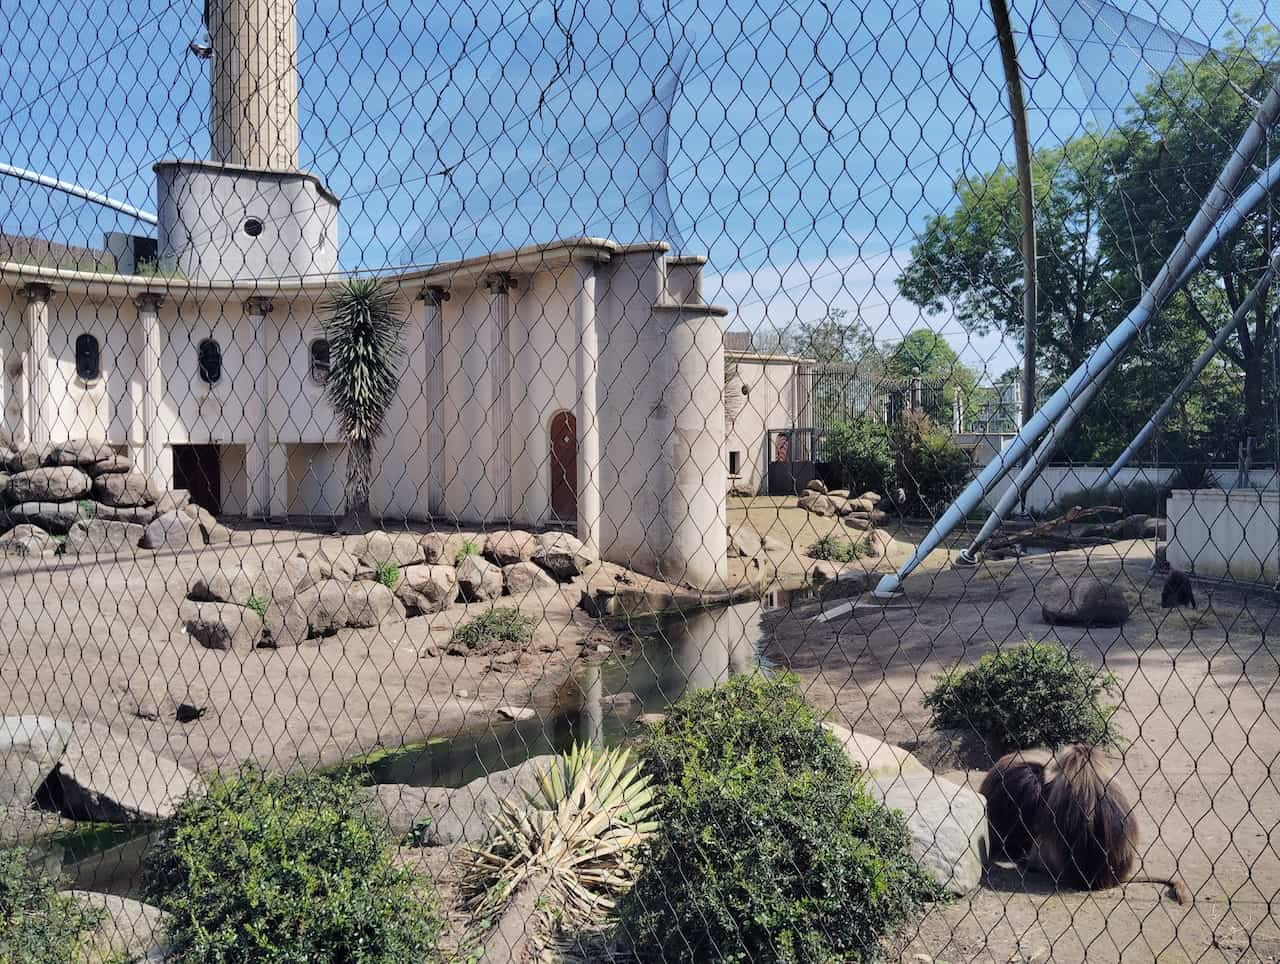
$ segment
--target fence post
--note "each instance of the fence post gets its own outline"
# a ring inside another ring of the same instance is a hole
[[[922,409],[922,382],[920,370],[917,368],[913,370],[910,386],[910,409],[913,414]]]

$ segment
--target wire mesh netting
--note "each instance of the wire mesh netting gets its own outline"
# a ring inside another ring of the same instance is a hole
[[[1280,587],[1280,230],[1280,57],[1274,12],[1255,0],[1087,0],[700,2],[315,0],[19,0],[3,5],[0,64],[0,962],[788,961],[1280,960],[1276,594]]]

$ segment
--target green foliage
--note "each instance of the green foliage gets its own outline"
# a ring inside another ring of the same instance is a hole
[[[479,546],[473,539],[465,539],[455,556],[453,562],[454,567],[459,566],[467,557],[471,556],[480,555],[480,550]]]
[[[805,702],[795,677],[784,674],[772,679],[751,673],[718,687],[689,693],[646,736],[641,750],[658,790],[660,828],[644,849],[641,876],[619,907],[620,935],[641,957],[675,961],[825,962],[875,959],[881,939],[909,919],[938,890],[909,854],[910,838],[903,818],[876,803],[858,784],[854,767]]]
[[[0,850],[0,961],[28,964],[63,964],[82,961],[81,945],[88,932],[104,918],[104,911],[82,907],[75,899],[58,893],[58,882],[41,872],[33,863],[37,856],[25,848]]]
[[[948,434],[935,429],[926,416],[907,414],[893,428],[891,435],[893,447],[896,453],[896,478],[906,494],[905,504],[899,508],[908,513],[936,516],[963,490],[971,475],[971,465],[968,455],[952,442]]]
[[[949,425],[956,395],[971,406],[977,401],[977,375],[964,364],[944,336],[930,329],[913,330],[899,343],[886,347],[886,375],[901,382],[906,382],[918,375],[927,386],[941,386],[941,391],[924,393],[923,404],[928,417]]]
[[[820,538],[808,548],[807,555],[814,559],[844,563],[856,560],[868,554],[869,550],[866,540],[851,540],[828,534]]]
[[[836,423],[823,439],[820,459],[838,467],[844,484],[852,490],[870,490],[880,493],[892,490],[894,482],[894,456],[887,429],[881,422],[869,417],[860,417],[851,421]]]
[[[375,580],[387,588],[394,591],[398,584],[401,578],[401,570],[399,566],[392,562],[385,562],[377,567],[375,573]]]
[[[270,600],[264,597],[256,596],[251,596],[246,603],[246,607],[257,614],[261,618],[265,621],[270,605]]]
[[[87,499],[80,499],[77,503],[77,512],[78,518],[85,520],[91,520],[95,518],[97,513],[97,505],[94,501]]]
[[[1115,707],[1104,703],[1104,698],[1117,691],[1116,677],[1093,666],[1057,642],[1029,639],[1025,644],[988,652],[971,668],[956,666],[937,677],[935,689],[924,697],[924,705],[931,710],[934,727],[970,729],[990,739],[1002,752],[1037,747],[1055,748],[1075,742],[1097,745],[1115,744],[1119,738],[1114,726]]]
[[[471,649],[479,648],[491,643],[502,641],[523,644],[531,641],[539,620],[535,617],[522,615],[517,608],[508,606],[496,606],[456,627],[453,636],[454,641],[465,643]]]
[[[146,856],[145,889],[148,898],[173,916],[167,935],[176,958],[186,962],[272,961],[287,964],[316,961],[395,962],[432,959],[441,924],[429,893],[414,874],[393,864],[390,837],[383,821],[367,812],[365,792],[347,782],[311,773],[281,777],[247,764],[233,775],[213,778],[205,795],[184,800]]]

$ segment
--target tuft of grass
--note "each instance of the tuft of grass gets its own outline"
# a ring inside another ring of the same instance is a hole
[[[399,566],[392,562],[385,562],[377,567],[375,574],[376,581],[390,590],[395,590],[401,578],[401,570]]]
[[[97,507],[96,503],[88,499],[80,499],[77,503],[77,513],[79,518],[86,520],[91,520],[95,518],[97,513]]]
[[[455,555],[454,562],[455,567],[459,566],[463,560],[470,556],[480,555],[480,550],[479,545],[473,540],[467,539]]]
[[[853,561],[866,556],[870,550],[866,540],[853,541],[832,535],[825,535],[807,549],[807,553],[809,557],[820,560],[842,563]]]
[[[247,602],[246,607],[254,612],[265,621],[268,610],[271,602],[266,598],[257,596],[251,596]]]
[[[458,626],[454,631],[453,640],[464,644],[473,649],[501,641],[523,644],[532,641],[534,631],[539,622],[537,618],[521,614],[518,609],[508,606],[497,606]]]

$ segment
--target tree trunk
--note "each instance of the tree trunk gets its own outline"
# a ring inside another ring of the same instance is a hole
[[[1247,431],[1255,440],[1255,447],[1260,448],[1264,445],[1267,429],[1267,420],[1263,395],[1264,378],[1262,353],[1255,350],[1250,352],[1244,359],[1244,407]]]
[[[375,527],[375,521],[369,509],[369,495],[372,471],[372,444],[367,440],[359,440],[349,443],[346,491],[345,495],[347,510],[338,527],[340,534],[354,534],[364,532]]]

